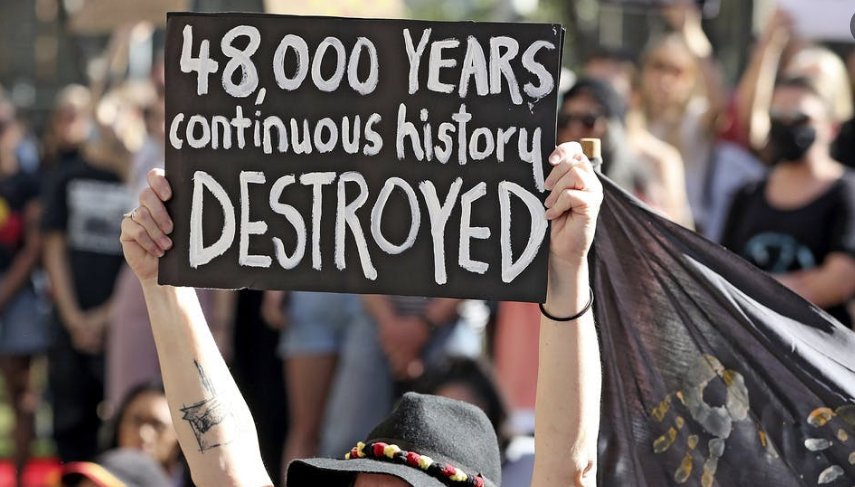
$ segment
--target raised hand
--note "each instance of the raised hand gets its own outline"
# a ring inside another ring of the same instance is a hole
[[[664,19],[675,32],[679,32],[694,55],[700,58],[706,58],[712,54],[712,46],[702,27],[702,13],[697,3],[691,0],[678,0],[664,6],[662,11]]]
[[[170,199],[172,194],[171,189],[162,169],[154,169],[148,173],[149,187],[143,190],[139,197],[139,206],[129,213],[122,223],[121,241],[126,261],[141,282],[157,280],[158,259],[163,256],[165,251],[172,247],[172,242],[168,235],[173,231],[173,223],[166,210],[164,202]]]
[[[769,43],[783,47],[796,36],[795,31],[795,21],[791,14],[785,10],[777,8],[769,18],[764,28],[760,41],[761,44]]]
[[[569,265],[574,266],[586,257],[592,243],[596,229],[596,223],[603,196],[602,186],[590,162],[582,152],[582,148],[577,142],[570,142],[558,146],[549,157],[549,161],[553,168],[545,181],[545,188],[551,191],[545,202],[547,208],[546,217],[552,222],[550,256],[550,274],[560,270],[557,266]]]

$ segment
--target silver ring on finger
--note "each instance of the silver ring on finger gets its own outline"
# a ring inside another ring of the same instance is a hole
[[[137,223],[134,217],[138,207],[135,208],[129,212],[125,213],[123,216],[123,218],[128,218],[135,223]]]

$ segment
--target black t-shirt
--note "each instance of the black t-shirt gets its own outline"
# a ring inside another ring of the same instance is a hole
[[[94,167],[79,160],[57,168],[48,182],[44,196],[45,206],[42,221],[44,233],[60,232],[65,234],[68,251],[71,276],[80,308],[85,310],[102,304],[111,296],[117,275],[123,262],[120,239],[122,215],[133,205],[129,192],[115,173]]]
[[[17,173],[0,180],[0,273],[8,270],[18,253],[23,247],[26,234],[25,210],[28,204],[37,198],[39,194],[39,181],[37,175],[19,170]]]
[[[722,241],[724,246],[737,253],[763,270],[776,274],[820,267],[829,253],[842,252],[855,258],[855,172],[848,171],[824,193],[800,208],[783,210],[771,207],[765,198],[766,180],[743,187],[734,197]],[[843,304],[825,310],[846,325],[852,327],[852,320]]]
[[[838,161],[851,168],[855,168],[855,117],[842,125],[839,133],[832,150],[832,156]]]

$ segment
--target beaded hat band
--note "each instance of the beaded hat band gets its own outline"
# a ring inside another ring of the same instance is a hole
[[[469,475],[463,471],[451,465],[437,462],[425,455],[421,455],[415,452],[403,450],[396,445],[392,445],[381,442],[374,442],[366,443],[360,442],[350,452],[345,455],[345,460],[367,458],[405,465],[420,470],[433,477],[449,485],[484,487],[484,479],[480,473],[476,475]]]

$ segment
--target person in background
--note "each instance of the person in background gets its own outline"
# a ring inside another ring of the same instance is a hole
[[[90,91],[81,85],[72,84],[65,87],[57,95],[53,110],[48,118],[42,140],[42,167],[45,171],[61,167],[67,163],[73,163],[79,158],[81,147],[93,131],[92,110],[92,101]]]
[[[678,153],[660,143],[659,150],[638,151],[636,144],[631,143],[626,125],[626,104],[608,82],[593,78],[582,78],[565,94],[559,110],[557,139],[559,143],[586,138],[598,138],[602,140],[603,158],[603,173],[623,188],[662,212],[671,219],[685,226],[692,227],[691,215],[685,193],[682,162]],[[651,143],[640,145],[649,149]],[[635,136],[637,142],[641,137]]]
[[[788,12],[778,9],[770,18],[754,49],[749,64],[740,80],[736,93],[737,111],[737,126],[741,128],[741,137],[753,151],[762,151],[767,145],[770,129],[769,111],[776,80],[780,74],[786,77],[805,77],[812,82],[830,109],[830,121],[834,124],[841,124],[853,117],[853,100],[852,89],[846,67],[841,59],[828,49],[806,43],[795,34],[793,20]]]
[[[583,76],[602,80],[610,84],[628,107],[631,105],[631,101],[634,95],[636,80],[638,73],[636,61],[629,53],[619,50],[600,48],[586,59],[581,71]]]
[[[163,473],[173,479],[172,485],[179,485],[185,470],[180,460],[180,449],[162,384],[153,382],[136,386],[124,397],[112,421],[112,432],[108,450],[126,449],[137,450],[144,453],[157,462]]]
[[[772,98],[768,150],[771,172],[763,181],[743,187],[734,199],[724,233],[723,244],[762,269],[769,272],[782,283],[827,312],[847,326],[852,327],[852,318],[844,306],[855,294],[855,174],[830,157],[830,146],[834,133],[834,114],[827,101],[807,78],[786,78],[778,83]]]
[[[265,291],[262,305],[262,314],[269,325],[281,331],[278,352],[283,361],[283,373],[287,390],[289,420],[287,437],[283,446],[282,471],[283,480],[287,466],[293,459],[314,456],[321,452],[332,455],[348,447],[340,445],[337,449],[325,444],[325,437],[354,424],[340,425],[341,417],[331,414],[330,401],[337,383],[337,375],[342,367],[341,360],[346,348],[353,347],[364,332],[365,313],[358,295],[338,293]],[[366,389],[381,379],[372,376],[370,380],[359,380],[354,384],[344,384]],[[362,435],[374,424],[369,420]],[[373,413],[367,412],[361,417],[370,419]]]
[[[846,65],[850,82],[850,85],[853,98],[855,101],[855,47],[851,47],[848,55],[846,59]]]
[[[832,154],[834,158],[849,167],[855,169],[855,115],[841,126],[838,136],[832,148]],[[852,48],[847,58],[847,68],[853,96],[855,99],[855,48]]]
[[[124,482],[106,468],[94,462],[71,462],[63,465],[60,479],[61,487],[127,487]]]
[[[338,456],[360,440],[390,412],[396,398],[412,387],[412,382],[434,363],[450,354],[477,355],[480,351],[480,343],[471,326],[458,312],[462,300],[398,296],[359,296],[339,294],[292,292],[285,333],[294,328],[281,344],[287,356],[292,347],[306,351],[310,345],[338,343],[333,356],[298,357],[309,365],[308,357],[316,361],[333,359],[334,368],[328,369],[330,381],[324,402],[309,403],[308,398],[292,399],[299,391],[291,385],[293,381],[305,382],[313,377],[316,381],[311,387],[318,388],[322,369],[308,371],[293,368],[291,359],[284,365],[287,376],[289,404],[293,409],[302,400],[304,408],[314,408],[310,415],[321,421],[316,454],[323,456]],[[316,327],[324,322],[323,335],[317,329],[305,328],[310,324]],[[313,315],[315,322],[308,320]],[[305,426],[294,426],[305,430]]]
[[[43,259],[55,305],[54,343],[49,353],[48,370],[49,386],[53,409],[53,431],[58,457],[63,461],[91,460],[98,451],[97,436],[101,421],[97,411],[104,395],[104,340],[116,277],[123,263],[118,237],[122,216],[133,204],[121,177],[127,172],[128,154],[117,136],[110,127],[123,125],[110,123],[101,126],[98,142],[101,146],[90,147],[96,142],[90,141],[71,158],[54,168],[44,189],[42,227],[44,235]]]
[[[135,386],[157,380],[160,375],[154,342],[139,282],[124,265],[117,277],[109,319],[110,332],[107,336],[106,357],[106,384],[105,397],[110,410],[114,410],[122,398]],[[164,98],[156,98],[144,108],[147,135],[140,149],[133,155],[127,185],[130,194],[137,194],[147,185],[146,176],[151,169],[164,167],[165,133]],[[234,305],[232,291],[206,290],[197,290],[218,344],[225,355],[229,357],[231,324]]]
[[[725,103],[720,72],[714,59],[712,47],[701,26],[701,14],[693,1],[680,0],[664,8],[663,13],[673,32],[653,42],[644,54],[639,80],[639,112],[642,118],[642,126],[656,137],[678,150],[684,163],[685,187],[696,228],[702,229],[706,220],[704,196],[704,187],[717,133],[717,124]]]
[[[39,400],[30,372],[33,358],[45,352],[49,345],[49,333],[43,303],[33,281],[33,274],[40,260],[42,241],[39,225],[40,211],[38,174],[24,170],[17,152],[25,133],[16,121],[14,106],[0,94],[0,370],[5,391],[14,416],[14,428],[11,436],[14,446],[14,460],[16,471],[16,485],[22,486],[24,472],[30,453],[30,446],[34,436],[34,414]]]
[[[450,356],[462,355],[477,356],[480,352],[477,336],[472,333],[472,328],[460,312],[464,300],[445,298],[431,298],[408,296],[393,296],[367,295],[362,298],[366,308],[376,324],[379,342],[388,363],[388,372],[394,380],[398,382],[399,389],[395,395],[401,395],[400,387],[407,389],[433,365]]]
[[[138,384],[143,384],[156,380],[160,375],[141,289],[130,271],[124,266],[118,275],[109,319],[111,331],[107,337],[108,343],[106,348],[107,358],[105,395],[111,410],[115,410],[122,399]],[[158,167],[162,168],[164,163],[164,135],[165,131],[163,99],[158,99],[145,109],[147,137],[142,147],[133,157],[127,186],[130,194],[138,194],[146,184],[145,176],[151,169]]]
[[[149,455],[134,449],[117,449],[105,453],[97,458],[97,462],[73,462],[63,465],[61,479],[62,487],[166,487],[170,485],[170,481],[156,462]]]
[[[548,191],[545,216],[551,223],[548,291],[540,331],[536,440],[537,454],[532,482],[533,487],[564,485],[590,487],[596,484],[597,444],[602,379],[597,335],[591,310],[593,295],[589,287],[588,255],[596,230],[597,217],[603,196],[601,184],[578,144],[561,144],[548,158],[553,168],[544,184]],[[141,205],[122,221],[122,244],[128,264],[142,282],[156,340],[168,398],[179,439],[196,483],[203,486],[272,486],[261,460],[254,421],[210,335],[195,294],[191,290],[157,285],[157,260],[170,245],[171,220],[163,202],[171,198],[172,191],[161,171],[150,174],[150,187],[141,194]],[[416,438],[421,442],[449,444],[467,428],[475,429],[481,420],[470,420],[479,414],[453,412],[461,408],[457,400],[445,403],[448,423],[455,426],[438,430],[436,438]],[[375,474],[361,473],[355,478],[346,475],[341,485],[370,486],[407,486],[400,476],[376,475],[389,470],[372,470]],[[416,414],[425,400],[408,393],[400,404],[415,405],[414,414],[403,414],[403,425],[413,417],[436,424],[445,419],[438,408],[428,415]],[[308,481],[300,484],[289,475],[289,485],[335,485]],[[483,452],[495,449],[484,442],[475,450]],[[418,485],[436,485],[436,479],[425,478]],[[383,432],[383,425],[395,426],[394,415],[376,431]],[[427,460],[415,463],[429,469]],[[354,466],[367,464],[356,458]],[[410,435],[423,429],[409,428]]]
[[[415,391],[460,400],[476,406],[483,410],[495,430],[502,460],[502,487],[528,487],[531,482],[534,463],[534,438],[529,435],[511,436],[508,423],[508,410],[505,400],[489,364],[483,361],[469,358],[458,357],[448,359],[426,374],[417,384]]]
[[[257,427],[260,451],[265,466],[271,479],[280,479],[284,470],[282,465],[283,449],[287,435],[288,420],[290,416],[286,394],[286,383],[283,364],[277,352],[281,331],[270,326],[262,315],[262,307],[265,291],[246,289],[238,290],[234,311],[233,338],[233,354],[230,369],[235,381],[253,414]]]

